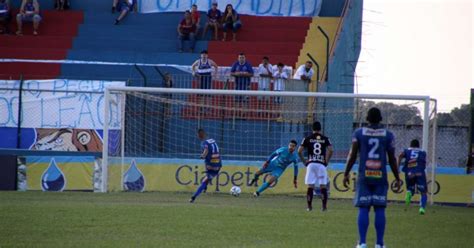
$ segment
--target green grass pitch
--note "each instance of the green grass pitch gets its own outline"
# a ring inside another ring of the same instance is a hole
[[[322,213],[318,210],[307,212],[305,198],[301,196],[263,195],[257,200],[246,194],[236,197],[227,194],[205,193],[193,204],[187,203],[191,194],[158,192],[150,193],[111,193],[105,194],[80,192],[47,193],[41,192],[0,192],[0,247],[191,247],[354,247],[358,239],[356,223],[357,211],[348,200],[329,200],[329,212]],[[388,247],[474,247],[474,212],[473,208],[440,206],[428,206],[426,215],[422,216],[418,215],[417,206],[413,205],[407,210],[403,204],[390,204],[387,209],[387,222],[385,242]],[[371,212],[368,240],[369,247],[374,247],[375,233],[373,223],[374,217]],[[313,205],[319,209],[320,201],[316,200]]]

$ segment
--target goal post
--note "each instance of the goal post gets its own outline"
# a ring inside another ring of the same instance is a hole
[[[104,96],[104,115],[103,154],[101,191],[124,191],[133,189],[150,190],[168,190],[173,187],[165,187],[159,182],[153,178],[155,174],[151,172],[156,164],[192,164],[199,163],[200,145],[195,133],[198,128],[204,128],[209,135],[216,140],[222,152],[224,167],[229,164],[257,164],[262,161],[275,149],[288,144],[289,140],[296,139],[299,143],[303,137],[309,133],[311,124],[315,120],[322,121],[323,132],[333,140],[335,152],[333,160],[337,171],[344,163],[350,148],[351,134],[355,129],[364,125],[366,112],[372,105],[381,108],[383,119],[382,124],[395,133],[397,154],[404,148],[409,146],[409,141],[414,138],[420,139],[423,149],[428,151],[427,172],[434,183],[435,176],[436,104],[429,96],[309,92],[211,90],[167,88],[133,87],[107,87]],[[433,195],[434,189],[432,183],[430,201],[434,199]]]

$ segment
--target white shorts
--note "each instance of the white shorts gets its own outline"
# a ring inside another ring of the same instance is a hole
[[[306,169],[305,184],[308,185],[315,185],[317,186],[322,185],[326,185],[328,181],[328,175],[326,167],[323,164],[319,163],[318,163],[313,162],[309,163]]]

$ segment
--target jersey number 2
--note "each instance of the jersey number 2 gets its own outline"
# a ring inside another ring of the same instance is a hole
[[[368,154],[368,157],[372,159],[379,159],[380,155],[377,153],[376,153],[378,149],[379,145],[379,139],[374,138],[370,138],[368,142],[371,147],[371,148]]]

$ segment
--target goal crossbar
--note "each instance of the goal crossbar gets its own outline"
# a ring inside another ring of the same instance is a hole
[[[278,96],[311,97],[341,98],[356,98],[377,99],[400,100],[408,100],[429,101],[431,100],[430,96],[424,95],[400,95],[378,94],[366,94],[344,93],[318,92],[301,92],[279,91],[252,91],[230,90],[212,90],[200,89],[178,88],[141,87],[114,86],[106,87],[106,93],[111,91],[134,92],[161,93],[197,94],[216,95],[236,95],[259,96]]]

